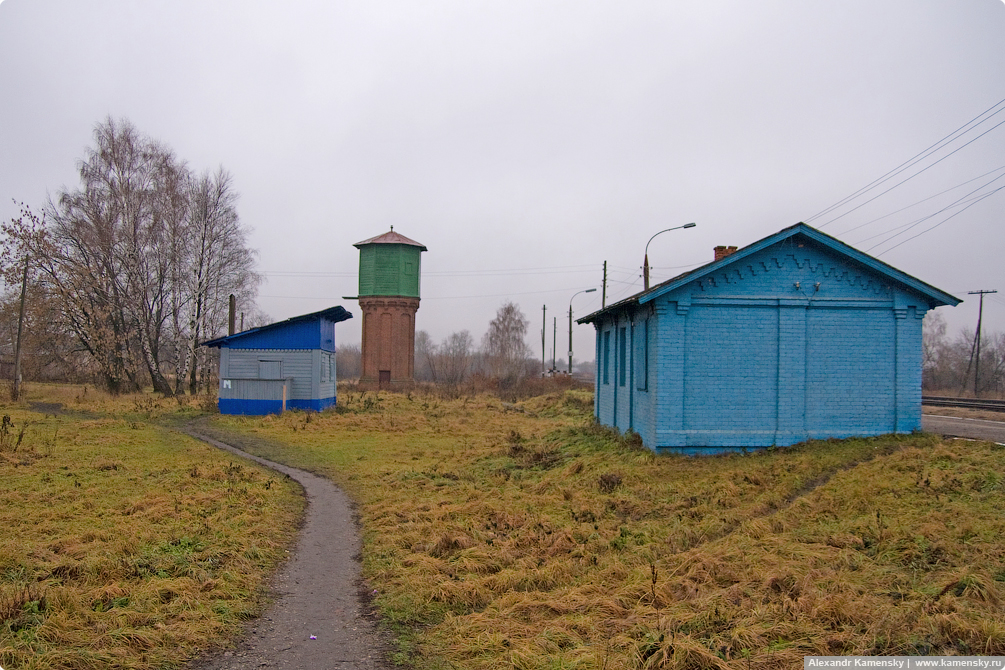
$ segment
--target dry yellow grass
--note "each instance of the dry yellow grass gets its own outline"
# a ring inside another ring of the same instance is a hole
[[[114,399],[80,389],[32,387],[29,401],[66,402],[68,409],[88,410],[89,415],[30,412],[27,403],[0,406],[4,424],[0,428],[0,557],[0,666],[7,668],[173,668],[197,651],[225,641],[260,606],[263,581],[283,557],[303,505],[295,484],[187,437],[147,422],[152,413],[179,413],[178,403],[164,403],[145,396]]]
[[[988,443],[946,442],[923,435],[812,443],[789,449],[706,458],[657,457],[591,424],[592,395],[570,391],[510,405],[488,396],[447,400],[420,394],[341,394],[339,411],[260,418],[218,417],[217,426],[245,435],[247,447],[265,456],[329,475],[358,499],[365,532],[364,571],[378,594],[377,604],[401,637],[401,658],[421,668],[791,668],[806,654],[1005,654],[1005,520],[1001,515],[1004,450]]]

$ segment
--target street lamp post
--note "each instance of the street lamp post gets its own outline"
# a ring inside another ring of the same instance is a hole
[[[591,293],[597,290],[596,288],[591,288],[576,293],[570,298],[569,315],[569,347],[568,356],[569,360],[568,365],[568,372],[570,376],[572,373],[572,360],[573,354],[572,331],[572,319],[573,315],[572,306],[572,300],[578,295],[582,293]]]
[[[646,246],[644,263],[643,268],[644,290],[649,290],[649,274],[648,251],[649,243],[657,236],[663,233],[678,229],[687,228],[692,228],[696,226],[696,223],[692,222],[683,225],[674,227],[660,231],[652,236]]]

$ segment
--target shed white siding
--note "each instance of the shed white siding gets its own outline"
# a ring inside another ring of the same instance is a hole
[[[223,348],[221,352],[221,381],[228,379],[262,379],[262,370],[274,371],[278,362],[278,375],[269,379],[292,379],[292,386],[289,390],[288,399],[307,399],[334,396],[334,384],[327,384],[328,391],[327,395],[318,395],[313,371],[320,368],[320,357],[323,352],[316,350],[289,350],[243,349]],[[221,397],[224,397],[224,389],[221,389]]]

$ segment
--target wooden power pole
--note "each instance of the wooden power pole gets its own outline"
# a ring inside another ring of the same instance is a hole
[[[978,291],[971,291],[967,294],[974,295],[979,295],[979,313],[975,337],[975,348],[976,356],[974,391],[975,397],[979,397],[979,383],[981,335],[982,310],[983,306],[983,296],[986,294],[993,294],[998,292],[995,290],[980,290]]]
[[[606,295],[607,273],[607,261],[604,261],[603,270],[602,295],[602,309],[606,307]]]
[[[17,337],[15,349],[14,372],[14,377],[12,391],[12,400],[16,401],[19,399],[21,390],[21,379],[22,375],[21,368],[22,344],[23,328],[25,316],[26,287],[27,283],[29,259],[26,257],[23,275],[20,299],[19,315]]]
[[[542,308],[542,328],[541,332],[542,338],[542,363],[541,374],[543,378],[546,370],[546,304]]]

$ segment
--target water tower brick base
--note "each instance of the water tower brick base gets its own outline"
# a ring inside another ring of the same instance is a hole
[[[382,296],[364,297],[360,296],[359,303],[363,314],[362,333],[362,346],[363,356],[360,383],[365,388],[393,389],[406,387],[412,384],[414,368],[414,349],[415,315],[420,303],[418,298],[399,296]]]

